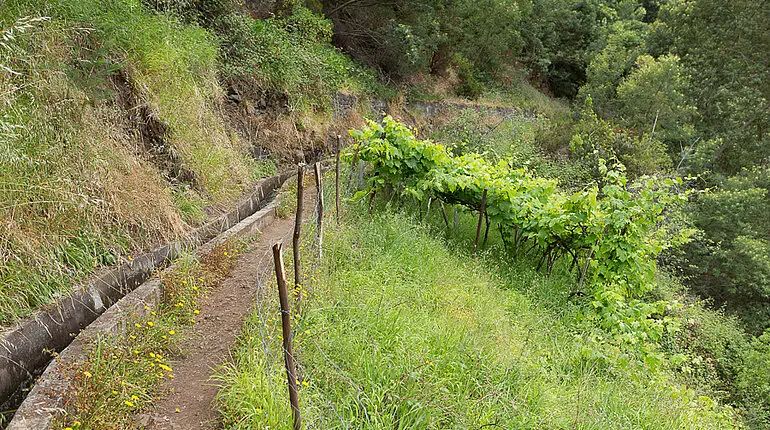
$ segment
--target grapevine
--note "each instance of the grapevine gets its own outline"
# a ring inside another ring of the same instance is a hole
[[[602,182],[570,194],[560,189],[556,180],[536,177],[525,169],[514,169],[504,160],[492,165],[477,154],[454,155],[443,145],[416,138],[409,128],[387,116],[381,124],[370,121],[363,129],[349,132],[357,143],[354,149],[369,168],[367,193],[373,193],[387,186],[423,201],[428,198],[479,210],[482,194],[487,189],[486,209],[490,222],[498,225],[506,248],[517,256],[524,249],[540,252],[540,262],[550,270],[555,262],[565,256],[571,260],[571,267],[580,274],[580,281],[589,291],[598,324],[621,343],[634,344],[658,340],[670,319],[662,317],[668,304],[663,302],[647,303],[640,299],[653,289],[657,255],[669,244],[657,233],[666,205],[684,197],[670,190],[681,182],[677,179],[656,180],[649,178],[630,186],[619,163],[611,167],[601,160]]]

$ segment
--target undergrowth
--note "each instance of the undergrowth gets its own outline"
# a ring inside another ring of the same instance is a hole
[[[288,106],[283,106],[291,111],[300,111],[330,108],[330,97],[336,92],[342,90],[369,97],[388,93],[387,89],[377,81],[373,72],[356,63],[331,44],[332,32],[332,22],[304,7],[296,6],[291,15],[254,21],[247,13],[233,12],[216,18],[211,25],[222,39],[222,65],[221,72],[225,80],[252,92],[257,88],[269,94],[279,93],[286,96]]]
[[[195,323],[199,299],[231,272],[237,259],[245,248],[243,243],[237,240],[231,240],[217,246],[200,259],[189,254],[179,259],[173,270],[161,274],[162,288],[162,299],[156,310],[145,306],[145,316],[131,316],[127,321],[125,332],[97,337],[87,345],[85,360],[65,364],[64,374],[71,383],[70,389],[65,395],[65,414],[58,416],[55,428],[106,430],[110,429],[119,430],[133,427],[135,414],[151,407],[160,392],[162,381],[174,378],[171,361],[178,352],[178,345],[187,328]]]
[[[429,137],[433,140],[446,146],[456,155],[473,152],[483,155],[486,160],[507,160],[511,168],[527,168],[537,176],[558,179],[562,186],[584,185],[590,177],[590,170],[587,165],[579,160],[570,160],[549,154],[535,142],[542,130],[550,126],[552,119],[542,115],[529,117],[515,111],[504,115],[494,115],[483,109],[479,111],[466,109],[458,113],[445,124],[437,128]]]
[[[205,30],[150,11],[138,0],[82,1],[61,0],[45,2],[10,0],[0,10],[0,232],[0,327],[5,327],[70,291],[73,285],[98,268],[121,262],[134,252],[174,238],[205,218],[204,206],[215,210],[231,203],[267,166],[254,162],[243,143],[230,137],[219,108],[223,93],[217,81],[217,40]]]
[[[390,207],[368,218],[365,208],[353,205],[341,227],[327,226],[323,260],[307,286],[309,295],[293,318],[296,358],[298,362],[300,406],[306,428],[476,428],[489,427],[602,429],[606,428],[707,429],[735,427],[733,410],[680,383],[665,367],[655,372],[634,363],[622,369],[613,362],[598,360],[591,351],[592,345],[576,335],[583,329],[579,315],[590,306],[567,295],[576,282],[566,268],[555,268],[550,277],[534,270],[528,260],[502,264],[494,253],[502,253],[500,242],[490,239],[489,249],[475,260],[468,251],[475,228],[475,219],[461,214],[460,229],[442,239],[443,220],[435,211],[428,225],[417,223],[412,212]],[[277,299],[249,317],[236,349],[234,364],[221,369],[219,403],[226,429],[292,428],[281,349]],[[313,253],[305,253],[306,262],[318,257]]]

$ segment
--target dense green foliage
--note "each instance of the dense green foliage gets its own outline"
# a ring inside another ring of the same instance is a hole
[[[488,223],[497,224],[508,252],[514,256],[527,255],[534,250],[539,257],[538,269],[543,264],[549,269],[564,255],[580,279],[579,287],[591,297],[592,310],[584,314],[584,335],[594,346],[593,355],[615,364],[639,359],[654,370],[666,363],[682,367],[682,372],[699,386],[707,386],[724,394],[725,400],[740,405],[745,410],[746,422],[761,429],[770,417],[770,400],[751,385],[762,387],[767,357],[763,341],[750,342],[737,324],[689,306],[682,308],[678,295],[662,297],[656,286],[655,261],[662,250],[687,243],[692,229],[678,225],[677,217],[666,220],[683,199],[675,190],[683,186],[681,181],[659,180],[643,177],[631,185],[626,181],[621,164],[611,171],[599,157],[599,186],[589,186],[571,194],[560,191],[556,181],[535,177],[525,169],[513,169],[514,160],[502,158],[494,165],[475,154],[454,155],[445,146],[417,140],[405,126],[385,117],[382,125],[373,123],[363,130],[351,132],[360,144],[352,150],[371,165],[370,192],[392,189],[423,202],[430,199],[462,204],[475,211],[479,210],[483,191],[487,189],[486,206]],[[762,265],[768,253],[752,253],[760,244],[750,242],[750,248],[737,248],[747,277],[759,274],[750,265]],[[754,285],[760,290],[764,280],[743,278],[740,285],[744,288]],[[766,209],[761,204],[762,191],[758,191],[757,214]],[[732,225],[739,231],[751,232],[746,225]],[[691,329],[692,324],[709,324],[702,330]],[[723,204],[712,204],[712,210],[721,210]],[[731,273],[741,273],[739,266],[730,268]],[[700,241],[687,246],[698,247]],[[720,198],[718,193],[707,196]]]
[[[449,70],[456,72],[455,93],[473,99],[490,87],[505,86],[520,71],[558,96],[576,97],[573,117],[545,133],[556,150],[570,145],[572,156],[594,167],[594,180],[602,177],[595,168],[597,157],[620,160],[626,167],[630,178],[651,174],[698,176],[687,184],[698,191],[715,191],[694,193],[686,215],[700,232],[672,269],[683,274],[692,290],[739,315],[755,335],[770,325],[770,319],[762,315],[767,303],[763,292],[770,276],[765,259],[769,237],[763,221],[751,212],[767,203],[769,189],[760,178],[766,170],[770,149],[770,76],[767,71],[766,54],[770,49],[770,10],[767,2],[756,0],[741,3],[712,0],[632,0],[578,1],[529,0],[487,2],[483,7],[471,1],[403,0],[393,3],[328,0],[322,9],[334,23],[334,42],[354,56],[382,71],[384,75],[405,81],[425,73],[441,77]],[[741,229],[718,222],[719,213],[733,213]],[[730,267],[724,263],[738,258],[750,261]]]
[[[239,2],[231,0],[194,0],[150,1],[157,10],[173,14],[188,22],[196,23],[210,30],[219,37],[220,78],[229,87],[252,98],[269,97],[274,109],[288,110],[328,107],[330,97],[334,92],[344,89],[363,95],[369,95],[380,88],[372,73],[358,65],[331,45],[332,23],[298,3],[267,19],[254,19]]]
[[[741,4],[704,0],[662,2],[653,15],[630,16],[605,28],[606,35],[590,50],[586,84],[580,89],[580,100],[587,108],[594,107],[604,120],[631,136],[639,136],[640,144],[631,145],[632,151],[624,150],[622,145],[611,145],[614,153],[633,171],[645,173],[664,172],[672,167],[679,172],[699,176],[691,184],[696,190],[709,192],[694,194],[693,203],[685,212],[700,232],[673,269],[687,275],[688,283],[694,291],[739,314],[753,333],[757,334],[770,325],[767,313],[767,290],[770,268],[767,263],[769,234],[766,212],[770,190],[765,179],[770,146],[766,131],[770,123],[767,106],[770,95],[770,78],[761,58],[770,47],[770,25],[765,18],[770,11],[765,1]],[[592,134],[596,128],[592,126],[578,135]],[[664,147],[670,159],[662,154]]]
[[[666,203],[682,198],[668,191],[676,182],[645,180],[630,188],[622,170],[608,169],[605,164],[599,165],[604,184],[569,194],[560,191],[555,180],[534,177],[525,169],[511,169],[505,160],[491,165],[476,154],[453,156],[443,145],[417,140],[405,126],[386,116],[382,125],[374,123],[352,134],[360,144],[355,150],[359,157],[371,165],[371,193],[389,186],[423,201],[433,197],[479,210],[483,195],[488,222],[498,225],[508,247],[516,255],[527,247],[539,249],[542,254],[540,264],[546,263],[549,270],[562,255],[572,259],[572,267],[583,268],[580,278],[587,280],[600,326],[609,332],[610,343],[641,346],[649,365],[654,367],[658,358],[652,349],[646,349],[646,341],[657,341],[672,321],[663,316],[669,304],[662,302],[648,303],[640,299],[652,290],[656,256],[671,243],[658,228]]]
[[[695,202],[691,211],[695,224],[702,229],[701,239],[685,247],[686,264],[682,270],[691,277],[691,283],[697,291],[714,299],[719,304],[726,303],[735,309],[740,309],[746,324],[752,332],[759,333],[770,324],[770,236],[770,170],[766,167],[756,167],[720,181],[719,187],[699,197]]]

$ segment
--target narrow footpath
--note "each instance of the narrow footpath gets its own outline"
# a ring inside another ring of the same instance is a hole
[[[200,301],[200,313],[196,322],[181,344],[182,356],[172,363],[175,377],[163,387],[167,393],[165,397],[156,401],[154,408],[136,417],[136,427],[151,430],[185,430],[221,428],[219,417],[213,406],[218,389],[212,377],[216,368],[230,359],[230,349],[233,345],[245,319],[252,307],[259,288],[264,288],[274,274],[272,270],[272,245],[282,240],[285,249],[291,249],[294,220],[293,216],[289,219],[278,218],[262,231],[257,243],[239,259],[231,275]],[[306,184],[304,198],[305,214],[312,216],[315,205],[315,187]]]

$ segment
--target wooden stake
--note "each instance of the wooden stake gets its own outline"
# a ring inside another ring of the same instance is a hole
[[[446,227],[449,228],[449,225],[447,216],[445,208],[443,201],[440,201],[440,205],[443,218],[443,219],[445,222]]]
[[[459,230],[459,214],[456,205],[453,205],[454,214],[453,225],[454,223],[454,228],[456,231]]]
[[[585,279],[586,274],[593,254],[593,249],[591,249],[588,255],[581,271],[581,273],[578,284],[578,287],[581,288]]]
[[[323,198],[322,175],[321,162],[315,162],[314,169],[317,192],[317,232],[319,252],[318,250],[319,260],[322,256],[323,232],[324,203]]]
[[[340,199],[340,146],[341,136],[337,134],[336,147],[336,163],[335,186],[336,208],[336,219],[338,226],[341,222]]]
[[[273,252],[276,276],[278,287],[281,312],[283,341],[285,364],[287,375],[290,401],[293,414],[294,426],[294,430],[301,430],[301,419],[298,401],[296,371],[292,348],[292,337],[289,301],[282,255],[282,245],[280,242],[273,245]]]
[[[370,218],[371,218],[373,210],[373,206],[376,193],[375,189],[374,191],[373,189],[371,193],[370,192],[369,204],[368,213]]]
[[[485,219],[485,231],[484,238],[482,244],[482,248],[486,248],[487,241],[489,232],[490,224],[488,216],[488,215],[485,211],[484,215]]]
[[[487,195],[487,189],[484,189],[482,197],[478,223],[477,228],[474,244],[474,250],[473,254],[475,258],[476,254],[477,256],[478,242],[481,230],[482,223],[485,212],[486,199]]]
[[[304,192],[304,166],[300,163],[297,170],[297,202],[295,222],[292,245],[293,245],[294,275],[294,289],[297,301],[301,301],[301,292],[302,274],[300,258],[300,250],[301,228],[303,212]]]

